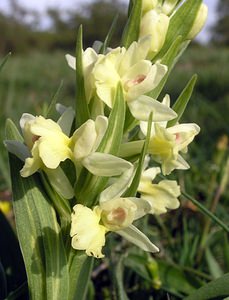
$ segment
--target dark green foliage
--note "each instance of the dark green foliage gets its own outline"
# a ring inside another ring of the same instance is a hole
[[[213,34],[212,41],[223,45],[229,45],[229,29],[228,31],[229,25],[229,1],[227,0],[219,0],[218,3],[217,7],[218,15],[218,19],[215,26],[213,28]]]

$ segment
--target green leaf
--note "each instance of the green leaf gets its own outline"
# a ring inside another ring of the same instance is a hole
[[[182,37],[180,36],[178,36],[174,41],[171,46],[166,53],[162,58],[160,63],[166,65],[168,68],[168,70],[166,74],[155,89],[148,93],[149,96],[155,99],[157,99],[161,92],[165,84],[166,83],[170,73],[173,68],[181,55],[186,48],[188,44],[188,42],[186,43],[182,43]]]
[[[75,298],[73,299],[85,300],[87,295],[88,289],[89,284],[94,261],[93,257],[87,257],[82,266],[81,271],[78,278],[76,289]]]
[[[126,48],[128,48],[131,44],[133,42],[138,40],[139,36],[140,24],[141,20],[142,8],[142,0],[135,0],[131,8],[131,11],[126,25],[123,33],[122,40],[122,45]]]
[[[197,75],[193,75],[191,79],[186,86],[179,97],[178,98],[172,108],[177,114],[177,117],[174,119],[168,122],[168,126],[166,127],[170,127],[178,123],[183,114],[190,99],[192,95],[195,84],[197,79]]]
[[[44,115],[45,118],[49,118],[51,115],[53,111],[54,109],[55,111],[55,106],[59,96],[61,90],[63,86],[63,79],[60,83],[60,84],[57,90],[54,95],[53,95],[49,106],[48,107],[47,111]]]
[[[206,256],[205,255],[206,259],[210,272],[211,276],[212,274],[213,279],[216,279],[222,276],[223,274],[223,272],[219,264],[213,255],[210,249],[208,247],[205,252]]]
[[[128,300],[127,294],[126,294],[124,285],[123,281],[124,273],[124,268],[123,263],[125,259],[125,255],[124,255],[122,256],[121,256],[117,263],[114,265],[113,266],[113,278],[115,290],[116,296],[118,300]]]
[[[202,0],[186,0],[180,7],[172,17],[171,17],[169,26],[164,45],[157,56],[153,59],[157,60],[163,57],[170,47],[175,39],[179,36],[182,36],[182,41],[185,41],[187,36],[191,29],[193,25],[197,15],[199,9],[202,2]]]
[[[136,195],[139,184],[141,178],[144,162],[147,151],[150,138],[152,123],[152,114],[151,112],[148,122],[147,133],[144,145],[142,149],[140,157],[138,163],[137,169],[135,175],[131,184],[129,188],[125,194],[124,193],[124,197],[129,197],[134,196]]]
[[[159,269],[160,279],[162,283],[162,288],[173,293],[179,293],[189,294],[195,291],[196,287],[200,286],[198,282],[195,282],[195,277],[194,275],[192,276],[186,273],[177,266],[174,266],[169,263],[165,261],[160,260],[158,261]],[[199,299],[201,298],[197,298],[195,299]]]
[[[22,136],[14,123],[11,119],[7,119],[6,122],[5,131],[5,135],[7,140],[15,140],[23,143],[24,141],[24,140]]]
[[[118,15],[116,15],[112,23],[108,33],[103,44],[102,45],[100,50],[99,53],[104,54],[105,54],[106,51],[108,46],[109,46],[111,40],[115,30],[117,27]]]
[[[123,135],[123,131],[125,118],[125,103],[121,85],[119,84],[117,88],[114,105],[109,117],[108,126],[105,134],[96,152],[108,153],[111,154],[116,155],[118,154]],[[76,191],[76,197],[78,202],[88,206],[93,206],[99,193],[103,190],[108,180],[108,178],[98,176],[94,176],[86,170],[83,170],[80,176],[75,189]]]
[[[68,294],[68,281],[69,283],[67,261],[60,228],[56,217],[56,213],[50,203],[47,195],[44,191],[38,173],[26,178],[22,178],[19,172],[22,167],[22,163],[14,156],[10,154],[10,163],[12,186],[13,190],[14,210],[17,231],[27,273],[29,290],[31,299],[41,300],[46,299],[65,299]]]
[[[83,66],[83,61],[82,57],[83,53],[82,36],[82,26],[80,26],[78,33],[77,39],[76,50],[76,128],[80,127],[81,125],[87,121],[90,117],[88,106],[86,98],[84,81]]]
[[[199,299],[203,300],[218,299],[223,299],[223,298],[228,296],[229,294],[229,283],[228,285],[229,279],[229,272],[221,277],[205,285],[199,289],[189,295],[189,296],[183,299],[188,300],[194,300]]]

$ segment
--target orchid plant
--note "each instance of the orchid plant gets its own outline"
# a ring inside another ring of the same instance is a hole
[[[128,21],[124,30],[120,46],[112,50],[106,42],[111,39],[110,32],[104,43],[97,41],[93,47],[83,50],[82,41],[82,27],[78,31],[76,56],[66,55],[67,62],[76,74],[76,102],[70,108],[57,103],[56,109],[60,117],[54,122],[51,112],[56,104],[52,102],[46,116],[34,116],[25,112],[20,119],[20,131],[11,120],[7,120],[5,144],[9,152],[16,223],[19,240],[26,268],[30,297],[37,300],[52,299],[85,299],[94,256],[97,259],[104,257],[107,237],[112,231],[143,250],[153,253],[160,251],[156,242],[151,240],[133,224],[148,214],[161,214],[179,207],[180,187],[176,181],[165,179],[153,183],[158,174],[168,175],[176,169],[186,170],[190,167],[183,157],[188,150],[188,146],[200,130],[197,124],[181,124],[180,120],[191,95],[196,79],[195,75],[171,108],[169,95],[165,95],[164,86],[178,58],[204,25],[207,15],[207,9],[201,0],[137,0],[130,1]]]

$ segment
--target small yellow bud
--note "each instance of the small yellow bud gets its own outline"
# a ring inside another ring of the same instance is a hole
[[[142,3],[142,9],[143,15],[149,11],[153,9],[157,6],[158,2],[157,0],[143,0]]]
[[[155,10],[151,10],[146,13],[142,19],[140,29],[140,38],[142,38],[146,36],[151,36],[151,43],[149,52],[148,57],[151,59],[158,53],[164,44],[169,24],[169,20],[170,20],[168,16],[162,13],[159,13]]]
[[[190,40],[196,37],[196,36],[202,29],[206,21],[208,13],[208,8],[205,4],[201,4],[201,5],[198,12],[196,16],[196,18],[190,31],[187,36],[187,39]]]

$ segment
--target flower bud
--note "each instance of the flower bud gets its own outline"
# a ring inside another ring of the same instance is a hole
[[[150,10],[150,11],[146,13],[142,19],[140,29],[140,38],[149,35],[151,36],[151,44],[148,56],[151,59],[159,52],[163,45],[164,44],[169,24],[169,17],[163,13],[159,13],[158,14],[156,10]]]
[[[201,5],[198,12],[196,16],[196,18],[190,31],[187,36],[187,39],[191,40],[191,39],[195,38],[197,34],[201,31],[206,21],[208,13],[208,8],[205,4],[201,4]]]
[[[156,0],[143,0],[142,3],[142,11],[143,15],[149,11],[153,9],[157,6],[158,1]]]
[[[163,3],[162,8],[162,12],[167,15],[170,15],[173,11],[178,3],[179,2],[181,1],[178,0],[167,0]]]
[[[130,200],[126,198],[120,198],[116,199],[113,199],[105,202],[101,204],[102,212],[101,216],[102,218],[103,223],[105,227],[112,231],[120,230],[131,225],[134,220],[136,211],[137,211],[137,206]]]

